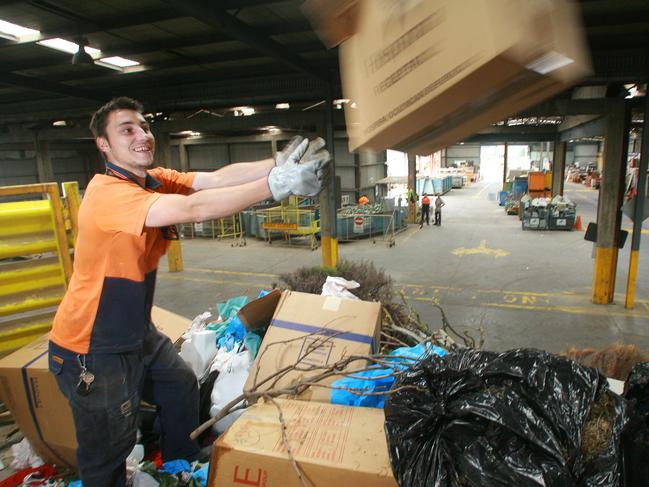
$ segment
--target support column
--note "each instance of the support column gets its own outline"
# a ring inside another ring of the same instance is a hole
[[[508,167],[508,144],[509,143],[505,142],[504,147],[504,163],[503,172],[502,187],[502,191],[506,191],[506,186]]]
[[[353,154],[354,160],[355,183],[355,187],[354,198],[355,198],[354,203],[357,203],[362,193],[362,185],[360,161],[360,155],[357,151]]]
[[[416,184],[416,154],[408,154],[408,217],[408,223],[416,223],[416,215],[418,198]],[[413,195],[414,201],[411,201],[410,195]]]
[[[156,136],[156,154],[157,152],[156,161],[157,165],[162,167],[169,168],[172,166],[171,150],[170,135],[169,133],[157,133]]]
[[[626,292],[625,307],[631,310],[634,306],[636,283],[638,269],[639,255],[639,251],[641,239],[642,225],[645,218],[645,206],[647,202],[646,185],[647,187],[647,171],[649,168],[649,97],[645,96],[645,102],[644,123],[643,127],[640,163],[639,168],[637,185],[637,190],[634,202],[632,245],[630,255],[628,276]]]
[[[564,190],[565,170],[565,158],[567,146],[566,142],[562,142],[558,137],[554,143],[554,147],[552,163],[552,196],[563,195]]]
[[[320,223],[322,250],[323,265],[326,267],[336,267],[338,262],[338,247],[336,213],[335,176],[335,155],[334,138],[333,115],[333,103],[332,88],[330,84],[327,93],[325,115],[325,134],[326,148],[331,153],[330,172],[330,177],[325,187],[319,196],[320,206]]]
[[[622,192],[622,185],[625,175],[623,169],[626,165],[625,131],[628,134],[627,123],[627,113],[623,100],[618,100],[607,115],[603,176],[599,192],[597,224],[597,236],[593,282],[592,301],[596,304],[609,304],[613,302],[618,254],[618,237],[620,225],[620,208]]]
[[[179,153],[180,171],[183,172],[189,172],[189,164],[188,157],[187,148],[184,142],[185,141],[181,141],[178,146]]]
[[[36,137],[34,143],[35,147],[38,177],[38,181],[42,183],[47,182],[54,182],[54,173],[49,150],[49,142],[40,140],[39,141]]]

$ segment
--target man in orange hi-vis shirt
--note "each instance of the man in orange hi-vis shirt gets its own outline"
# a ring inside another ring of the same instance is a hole
[[[430,200],[427,194],[424,194],[421,203],[422,204],[421,209],[421,217],[420,228],[422,228],[425,220],[427,226],[429,225],[430,217]]]
[[[157,266],[171,239],[176,238],[174,224],[224,218],[270,197],[278,201],[292,195],[315,196],[322,190],[330,157],[321,138],[310,142],[297,136],[274,158],[248,163],[232,164],[213,172],[182,173],[160,167],[154,168],[155,141],[138,101],[122,96],[107,103],[93,115],[90,126],[98,148],[106,158],[106,172],[93,177],[86,190],[79,212],[79,231],[71,282],[55,317],[50,338],[49,367],[72,408],[78,443],[77,458],[80,478],[87,487],[126,486],[125,460],[135,445],[138,413],[141,398],[158,406],[161,428],[161,448],[163,461],[178,459],[195,460],[200,452],[197,443],[188,437],[199,421],[198,383],[194,373],[177,354],[170,340],[159,332],[150,320]]]

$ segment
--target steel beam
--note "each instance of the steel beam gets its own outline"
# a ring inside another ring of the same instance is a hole
[[[558,139],[554,142],[552,165],[552,196],[563,195],[564,188],[565,162],[565,158],[567,146],[566,142],[561,141]]]
[[[0,84],[5,84],[21,88],[25,88],[36,91],[61,95],[68,97],[99,101],[105,101],[107,97],[98,92],[91,92],[82,88],[74,87],[41,79],[19,75],[11,73],[0,73]]]
[[[236,18],[210,0],[164,0],[169,4],[173,6],[176,10],[214,27],[230,36],[247,44],[268,56],[274,58],[293,69],[300,71],[325,81],[329,81],[329,77],[326,73],[270,38],[259,35],[257,30]]]
[[[577,139],[590,137],[603,136],[607,133],[608,126],[606,117],[600,117],[564,131],[560,132],[560,141],[569,141]]]

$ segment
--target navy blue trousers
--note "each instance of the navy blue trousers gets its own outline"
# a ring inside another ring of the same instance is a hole
[[[195,460],[199,453],[199,445],[188,436],[199,425],[199,392],[196,376],[176,352],[169,338],[159,332],[154,325],[150,324],[146,327],[142,349],[133,352],[90,354],[81,356],[50,342],[49,351],[49,369],[56,377],[60,389],[69,401],[73,414],[78,445],[77,458],[79,475],[85,487],[121,487],[126,485],[125,460],[136,444],[137,422],[140,400],[144,400],[157,406],[161,427],[161,448],[163,461],[178,459]],[[95,375],[89,394],[81,395],[77,390],[81,370],[80,359],[85,361],[86,368]]]

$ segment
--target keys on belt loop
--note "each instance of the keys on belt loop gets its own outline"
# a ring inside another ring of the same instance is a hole
[[[87,396],[91,392],[93,381],[94,383],[95,378],[94,374],[87,369],[86,364],[86,355],[77,355],[78,362],[81,369],[81,372],[79,376],[79,380],[76,389],[78,394],[82,396]]]

